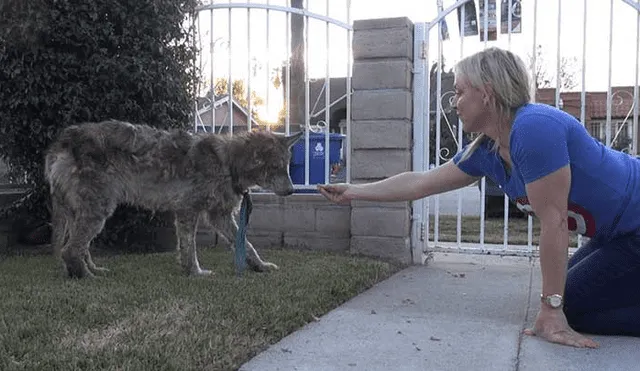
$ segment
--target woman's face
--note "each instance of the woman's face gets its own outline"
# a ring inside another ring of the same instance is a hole
[[[480,132],[486,127],[489,116],[489,107],[487,94],[480,89],[471,86],[468,81],[464,76],[456,76],[454,86],[455,91],[454,104],[456,108],[458,116],[463,123],[463,130],[466,132]]]

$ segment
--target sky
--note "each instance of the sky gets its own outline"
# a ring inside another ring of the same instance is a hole
[[[442,51],[448,67],[452,66],[457,60],[487,46],[498,46],[510,49],[528,62],[534,47],[534,7],[537,2],[537,17],[535,29],[536,44],[542,47],[544,69],[554,78],[559,48],[561,57],[573,59],[574,63],[568,69],[574,73],[577,85],[573,90],[582,90],[583,45],[587,42],[584,61],[585,89],[589,91],[607,91],[610,77],[612,86],[632,85],[636,82],[637,34],[638,18],[636,10],[621,0],[521,0],[522,29],[520,33],[512,33],[510,43],[508,35],[499,33],[496,41],[482,42],[478,35],[460,38],[457,13],[453,11],[445,18],[451,38],[442,42]],[[247,9],[232,9],[231,14],[231,63],[229,63],[229,9],[217,9],[213,11],[214,76],[227,78],[230,70],[234,80],[251,78],[251,87],[268,100],[268,109],[261,107],[263,117],[274,118],[282,102],[282,93],[273,87],[270,70],[279,65],[286,59],[286,18],[282,12],[270,11],[268,33],[267,28],[267,12],[262,9],[251,9],[249,18]],[[347,0],[305,0],[305,5],[309,11],[351,24],[355,20],[395,17],[407,17],[413,22],[431,22],[438,14],[437,0],[420,1],[414,0],[352,0],[348,18],[347,15]],[[311,18],[309,28],[309,71],[311,79],[346,76],[348,63],[348,34],[342,27]],[[200,29],[202,40],[204,79],[208,80],[211,73],[210,41],[211,11],[203,11],[200,16]],[[431,61],[437,57],[438,32],[436,26],[429,33],[431,46]],[[252,0],[251,3],[287,6],[287,0]],[[456,0],[442,0],[444,10],[453,4]],[[611,13],[613,17],[611,49],[609,31]],[[585,3],[586,7],[586,38],[583,38]],[[250,1],[231,0],[232,3],[246,3]],[[224,4],[230,1],[220,0],[215,4]],[[250,44],[251,58],[248,53],[248,40]],[[477,6],[483,0],[474,0]],[[501,0],[496,0],[499,10]]]

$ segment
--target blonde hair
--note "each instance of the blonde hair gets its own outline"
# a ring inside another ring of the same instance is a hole
[[[485,90],[493,97],[491,102],[501,118],[504,118],[507,122],[511,121],[516,110],[523,105],[531,101],[530,80],[527,68],[521,58],[509,51],[495,47],[491,47],[463,59],[456,64],[454,68],[455,75],[464,77],[472,87]],[[486,134],[480,134],[467,147],[460,160],[466,160],[486,138]],[[497,150],[497,142],[492,149]]]

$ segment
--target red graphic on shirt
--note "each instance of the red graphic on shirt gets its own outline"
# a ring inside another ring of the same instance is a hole
[[[582,235],[588,237],[594,237],[596,230],[596,226],[595,219],[591,213],[586,209],[577,204],[569,202],[568,207],[568,230]],[[516,206],[522,211],[534,217],[535,215],[527,197],[521,197],[516,199]]]

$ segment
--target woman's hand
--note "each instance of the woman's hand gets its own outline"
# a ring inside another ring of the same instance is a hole
[[[318,185],[317,187],[319,191],[324,197],[333,202],[337,204],[344,205],[349,204],[352,199],[350,191],[350,184],[338,183],[340,184],[332,184]]]
[[[551,309],[541,308],[538,314],[533,328],[523,330],[526,335],[538,336],[550,342],[582,348],[595,348],[599,347],[598,343],[591,339],[575,331],[569,326],[564,313],[561,309]]]
[[[396,202],[411,201],[459,188],[471,184],[477,179],[467,174],[460,169],[451,160],[444,164],[426,172],[407,171],[381,180],[369,183],[351,184],[346,183],[318,185],[317,187],[321,194],[331,201],[340,204],[347,204],[353,200],[358,200],[378,202]]]

